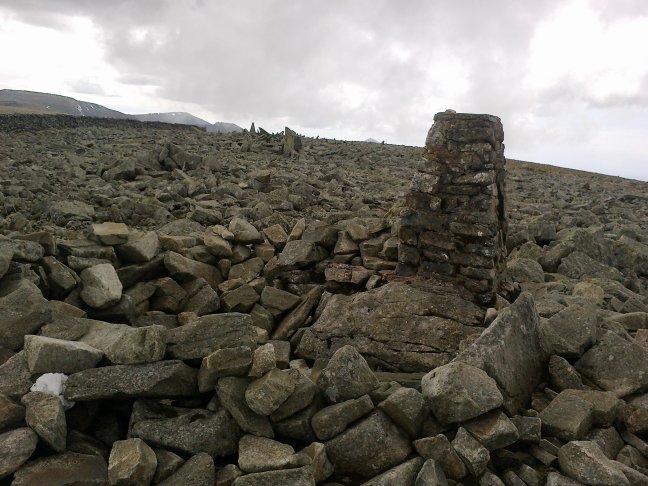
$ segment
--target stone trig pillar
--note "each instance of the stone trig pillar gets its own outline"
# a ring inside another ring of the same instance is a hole
[[[494,299],[506,267],[505,166],[502,123],[499,118],[491,115],[467,114],[448,111],[436,115],[426,140],[426,155],[411,183],[399,229],[399,262],[395,273],[400,276],[451,282],[468,290],[474,301],[482,305],[489,305]]]

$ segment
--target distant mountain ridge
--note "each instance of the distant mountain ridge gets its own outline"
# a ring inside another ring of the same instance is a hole
[[[82,101],[69,97],[60,95],[22,90],[0,89],[0,114],[19,113],[44,114],[64,114],[76,116],[123,119],[130,119],[151,122],[173,123],[187,125],[193,125],[205,128],[210,132],[228,133],[233,132],[243,132],[242,128],[233,123],[219,122],[212,124],[187,112],[150,113],[132,115],[113,110],[99,104]]]

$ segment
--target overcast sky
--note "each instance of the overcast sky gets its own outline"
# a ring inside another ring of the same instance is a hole
[[[648,180],[648,0],[292,0],[109,0],[0,0],[0,88],[25,89],[63,94],[129,113],[188,111],[207,120],[233,122],[247,128],[251,122],[275,132],[287,125],[305,134],[354,140],[373,138],[396,144],[422,145],[435,113],[450,108],[463,112],[491,113],[503,119],[507,157]]]

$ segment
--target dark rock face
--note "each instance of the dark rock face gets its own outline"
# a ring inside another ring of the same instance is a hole
[[[395,273],[400,275],[439,279],[454,282],[467,289],[478,303],[487,304],[493,302],[506,267],[506,240],[507,236],[503,128],[499,118],[492,116],[446,112],[437,114],[426,140],[426,159],[420,166],[411,183],[406,201],[407,209],[400,222],[399,237],[399,264]]]

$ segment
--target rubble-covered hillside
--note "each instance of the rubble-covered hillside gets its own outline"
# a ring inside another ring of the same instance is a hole
[[[395,277],[398,260],[398,227],[405,194],[423,156],[423,148],[306,138],[260,131],[222,135],[188,127],[50,116],[0,117],[0,485],[181,485],[185,486],[428,485],[648,485],[648,183],[513,161],[507,161],[508,292],[484,309],[447,284]]]

